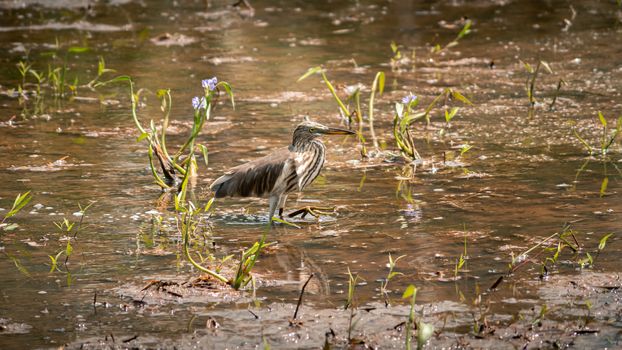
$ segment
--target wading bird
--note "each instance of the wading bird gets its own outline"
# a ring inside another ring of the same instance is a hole
[[[336,128],[331,128],[315,122],[305,121],[296,127],[293,133],[292,143],[287,147],[279,149],[268,155],[235,167],[231,169],[212,183],[210,188],[215,194],[216,198],[237,196],[246,197],[269,197],[269,218],[271,222],[277,208],[279,217],[283,218],[283,209],[288,195],[293,192],[300,192],[318,176],[325,160],[325,145],[317,138],[323,134],[336,135],[356,134],[352,131]]]

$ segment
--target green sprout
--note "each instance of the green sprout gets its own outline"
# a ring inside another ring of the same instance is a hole
[[[5,221],[15,215],[20,211],[31,201],[32,197],[31,192],[27,191],[26,193],[21,194],[21,193],[17,195],[9,212],[4,216],[0,222],[0,228],[4,231],[9,231],[13,230],[19,226],[14,223],[10,224],[6,224]]]
[[[472,20],[468,19],[467,19],[462,29],[461,30],[454,39],[443,47],[440,46],[440,44],[435,45],[432,49],[432,53],[439,53],[450,48],[458,45],[459,41],[467,35],[471,33]]]

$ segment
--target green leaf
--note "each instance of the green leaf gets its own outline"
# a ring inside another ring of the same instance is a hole
[[[204,160],[205,165],[208,166],[208,151],[206,146],[201,144],[198,145],[202,153]]]
[[[448,123],[454,118],[457,113],[459,109],[459,107],[454,107],[450,110],[452,111],[445,110],[445,118],[447,123]]]
[[[414,285],[413,286],[412,284],[407,287],[402,296],[403,300],[412,296],[416,293],[417,289]]]
[[[602,125],[604,126],[602,127],[607,127],[607,121],[603,115],[601,111],[599,111],[598,114],[598,116]]]
[[[29,191],[23,194],[18,194],[11,209],[7,214],[4,219],[11,217],[17,214],[23,207],[29,203],[32,198],[31,192]]]
[[[606,193],[607,188],[608,184],[608,177],[605,177],[601,183],[600,194],[601,199]]]
[[[66,250],[65,248],[65,253],[67,257],[71,256],[72,251],[73,253],[73,248],[69,240],[67,242]]]
[[[395,41],[391,41],[390,45],[391,49],[394,54],[398,51],[398,46]]]
[[[142,133],[141,134],[137,139],[136,142],[139,142],[147,138],[150,134],[146,132]]]
[[[453,91],[452,89],[451,93],[454,98],[464,103],[465,104],[470,105],[472,106],[473,104],[464,96],[459,92],[457,91]]]
[[[385,84],[385,76],[384,72],[379,72],[377,73],[378,81],[378,89],[380,96],[383,93]]]
[[[613,235],[613,233],[609,233],[600,239],[598,249],[600,251],[604,249],[606,245],[607,240]]]
[[[211,208],[215,200],[215,197],[214,197],[212,198],[211,198],[205,206],[203,211],[206,212],[208,212]]]
[[[84,47],[74,46],[75,47],[70,47],[68,50],[69,53],[82,53],[88,51],[89,51],[89,49],[88,47]]]
[[[299,82],[305,79],[314,74],[318,73],[322,71],[322,67],[321,66],[317,66],[315,67],[309,68],[308,71],[299,78],[298,78],[297,82]]]
[[[534,70],[532,66],[528,63],[521,60],[519,60],[524,66],[527,71],[531,74],[535,73],[534,72]]]
[[[22,265],[20,261],[16,258],[11,257],[16,267],[19,271],[21,273],[28,277],[31,277],[31,275],[27,269]]]
[[[217,86],[223,86],[223,87],[228,95],[229,95],[233,110],[234,108],[235,110],[235,103],[234,96],[231,85],[229,83],[222,81],[217,84]]]

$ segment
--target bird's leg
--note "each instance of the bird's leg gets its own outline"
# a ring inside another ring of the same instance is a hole
[[[272,223],[273,223],[273,217],[275,213],[278,204],[279,198],[279,197],[274,196],[270,196],[269,199],[269,222]]]
[[[287,199],[287,195],[285,194],[280,196],[278,202],[279,213],[279,217],[282,221],[283,220],[283,216],[284,206]]]
[[[317,218],[318,217],[323,214],[327,215],[328,214],[332,213],[336,210],[335,209],[334,207],[313,207],[309,206],[302,208],[295,211],[287,215],[291,218],[296,216],[302,214],[301,218],[305,219],[306,215],[311,215]]]

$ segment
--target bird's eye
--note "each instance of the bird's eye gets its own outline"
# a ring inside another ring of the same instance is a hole
[[[311,133],[315,133],[316,131],[316,129],[314,128],[310,128],[309,131]]]

